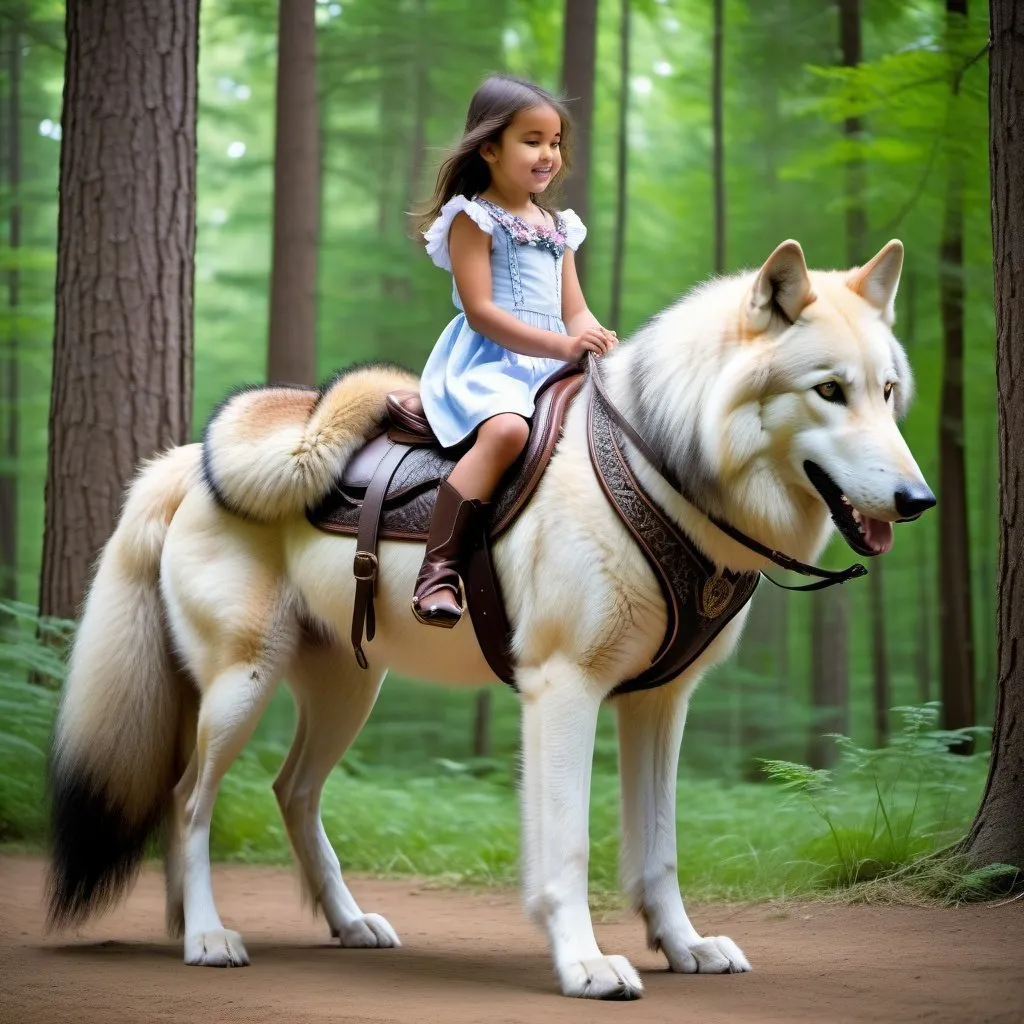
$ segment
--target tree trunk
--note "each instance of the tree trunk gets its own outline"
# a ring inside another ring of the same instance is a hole
[[[142,459],[188,438],[191,418],[196,160],[196,92],[198,0],[67,0],[65,86],[62,122],[55,329],[40,610],[43,615],[75,616],[92,561],[112,530],[125,487]]]
[[[620,62],[619,116],[617,146],[617,170],[615,218],[613,244],[611,296],[609,327],[616,331],[620,329],[628,194],[628,129],[631,19],[630,0],[620,0]]]
[[[404,211],[411,211],[418,198],[427,154],[427,129],[430,107],[430,67],[429,54],[418,45],[414,50],[411,78],[414,108],[413,113],[413,127],[410,148],[409,167],[406,185]],[[420,38],[424,38],[427,25],[426,0],[418,0],[416,8],[417,23],[420,28]]]
[[[824,735],[829,732],[847,734],[849,730],[848,716],[849,692],[847,635],[847,604],[845,600],[837,601],[833,598],[840,588],[834,587],[817,593],[811,606],[812,660],[812,708],[814,715],[808,758],[811,767],[826,768],[835,763],[837,751],[835,743]]]
[[[842,586],[824,590],[812,598],[811,627],[812,709],[814,713],[811,744],[811,763],[816,767],[827,767],[835,761],[835,745],[821,735],[825,731],[848,732],[849,674],[848,643],[849,596]],[[846,260],[848,266],[862,263],[867,231],[867,218],[864,204],[865,168],[860,157],[853,157],[844,164]],[[862,59],[860,0],[838,0],[839,32],[842,66],[855,68]],[[876,563],[870,569],[872,616],[873,668],[878,671],[877,651],[883,651],[881,663],[884,668],[884,624],[880,630],[875,610],[881,611],[880,566]],[[847,140],[855,143],[862,131],[862,124],[858,116],[844,119],[843,132]],[[874,700],[878,702],[878,679],[876,674],[873,688]]]
[[[1019,201],[1024,192],[1024,8],[1014,0],[990,0],[990,117],[991,201],[995,295],[1000,466],[1000,538],[998,574],[997,690],[995,720],[988,779],[976,819],[964,845],[975,864],[1007,863],[1024,869],[1024,661],[1021,657],[1024,624],[1019,611],[1024,605],[1024,396],[1020,383],[1024,362],[1020,333],[1024,317],[1024,212]]]
[[[779,740],[778,727],[782,719],[772,719],[772,709],[778,695],[777,680],[785,669],[780,662],[779,634],[785,630],[785,592],[765,585],[755,594],[743,633],[743,641],[737,653],[736,664],[741,671],[735,681],[741,775],[751,781],[761,781],[764,777],[759,758],[778,756]]]
[[[723,274],[725,267],[725,207],[723,101],[723,40],[724,0],[714,0],[713,8],[712,99],[712,165],[714,192],[714,273]]]
[[[318,103],[316,83],[316,0],[279,0],[275,134],[273,238],[267,376],[269,382],[315,385],[316,381],[316,294],[320,183]]]
[[[959,76],[957,69],[962,62],[967,0],[947,0],[947,46],[952,77],[947,126],[948,175],[940,252],[940,309],[943,339],[943,364],[939,424],[939,585],[941,666],[940,670],[944,728],[954,729],[976,724],[974,698],[974,662],[969,544],[964,447],[965,435],[963,381],[964,316],[963,221],[964,166],[959,135]],[[967,753],[971,745],[959,745]]]
[[[995,439],[989,432],[993,424],[986,415],[984,422],[986,432],[986,441],[981,459],[981,473],[980,488],[981,492],[978,549],[980,553],[977,575],[983,621],[986,625],[980,638],[979,665],[979,677],[980,681],[977,714],[979,722],[991,720],[996,672],[994,661],[995,647],[994,630],[987,625],[996,622],[996,612],[991,556],[993,544],[993,527],[998,515],[993,499],[996,488],[996,462]]]
[[[405,66],[382,67],[378,113],[379,160],[377,196],[378,200],[377,223],[378,239],[384,259],[379,278],[381,307],[386,314],[378,319],[376,345],[378,356],[399,362],[408,344],[407,332],[393,323],[393,312],[401,309],[409,301],[409,282],[400,274],[395,255],[397,243],[404,244],[397,226],[403,219],[401,204],[404,200],[407,184],[400,176],[400,168],[408,159],[408,136],[406,130],[407,101],[410,97],[409,82]],[[389,39],[390,26],[382,25],[382,52],[392,44]]]
[[[19,446],[19,356],[18,317],[20,301],[19,268],[14,263],[8,271],[8,313],[10,326],[3,363],[3,446],[0,458],[4,462],[0,468],[0,596],[13,599],[17,596],[18,534],[17,527],[18,514],[17,473]],[[20,138],[21,21],[22,13],[17,9],[11,17],[8,30],[2,35],[8,56],[7,79],[8,91],[6,115],[6,176],[9,195],[8,242],[12,257],[16,258],[21,241],[20,177],[21,173]]]
[[[571,208],[587,224],[589,216],[589,183],[594,102],[598,0],[565,0],[563,42],[562,85],[573,115],[573,167],[565,186],[565,208]],[[585,246],[574,255],[579,280],[585,284],[587,259]]]
[[[492,690],[488,687],[477,692],[475,706],[473,745],[473,754],[477,757],[490,757],[492,748],[491,743],[491,710]]]
[[[929,562],[924,535],[919,533],[917,539],[917,634],[915,658],[916,675],[918,684],[918,694],[920,702],[925,703],[931,700],[931,643],[930,629],[932,610],[932,592],[929,586]]]
[[[868,582],[872,644],[872,686],[875,745],[884,746],[888,738],[888,712],[890,704],[890,678],[885,621],[884,565],[879,559],[872,564]],[[865,202],[866,180],[866,165],[859,155],[850,155],[844,166],[846,199],[845,218],[847,254],[847,266],[858,266],[864,261],[868,226]],[[838,0],[842,65],[854,69],[863,61],[860,0]],[[860,117],[852,116],[844,119],[843,132],[853,154],[864,130]]]
[[[931,655],[932,651],[931,626],[933,612],[932,589],[930,585],[930,565],[925,533],[918,529],[915,533],[916,599],[916,632],[914,650],[914,665],[919,701],[925,703],[931,700]],[[917,303],[916,299],[917,277],[913,270],[905,270],[901,290],[904,312],[903,342],[908,353],[915,353],[917,341]]]

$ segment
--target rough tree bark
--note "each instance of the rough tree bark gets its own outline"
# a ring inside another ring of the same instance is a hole
[[[618,121],[615,218],[613,240],[611,295],[609,318],[609,328],[618,332],[620,327],[623,281],[628,193],[628,131],[631,15],[630,0],[620,0],[620,17],[619,54],[620,76]]]
[[[723,78],[724,0],[714,0],[713,10],[712,95],[712,165],[714,196],[714,273],[724,274],[726,255],[725,248],[725,215],[724,146]]]
[[[931,698],[932,658],[931,624],[934,612],[933,591],[930,585],[930,563],[925,532],[916,529],[914,538],[917,597],[914,666],[919,701],[926,704]],[[912,361],[916,352],[917,338],[917,275],[911,268],[904,271],[900,292],[904,312],[903,317],[902,341]]]
[[[888,738],[888,712],[890,704],[890,677],[887,646],[885,608],[884,565],[877,558],[872,564],[868,582],[872,645],[872,674],[873,714],[875,742],[878,747],[884,746]],[[865,162],[854,152],[863,130],[861,117],[851,116],[844,120],[843,132],[852,152],[844,167],[846,197],[845,218],[847,254],[847,266],[859,266],[865,259],[868,222],[865,200],[867,178]],[[860,0],[838,0],[842,62],[844,67],[855,68],[863,61],[862,28]]]
[[[192,392],[193,270],[195,228],[197,0],[67,0],[65,87],[62,123],[55,329],[40,610],[43,615],[75,616],[93,558],[112,530],[125,486],[141,459],[189,437]]]
[[[594,102],[598,0],[566,0],[564,19],[562,73],[562,88],[568,100],[573,117],[573,167],[565,186],[565,207],[573,209],[585,224],[589,220],[589,182]],[[574,256],[580,283],[586,284],[587,247],[583,246]]]
[[[828,767],[833,763],[836,751],[834,744],[820,735],[823,731],[845,732],[848,726],[849,678],[848,645],[849,596],[844,587],[833,587],[813,595],[811,612],[812,732],[810,747],[811,764],[815,767]],[[853,157],[844,164],[846,263],[857,266],[862,260],[867,230],[867,221],[863,198],[865,186],[865,170],[863,161]],[[859,0],[837,0],[836,7],[839,18],[839,37],[842,65],[851,68],[860,63],[862,54]],[[846,139],[854,143],[863,129],[858,116],[844,119],[843,132]],[[880,566],[876,563],[870,567],[871,604],[876,603]],[[872,616],[873,651],[879,647],[874,614]],[[884,634],[880,648],[884,650]]]
[[[963,214],[964,165],[959,134],[959,107],[960,67],[964,58],[963,38],[966,28],[967,0],[946,0],[946,35],[952,81],[946,129],[947,183],[940,249],[940,309],[943,339],[943,363],[939,423],[939,535],[940,681],[944,728],[953,729],[975,725],[974,649],[964,444],[965,440],[963,369],[964,324]],[[968,743],[959,746],[966,752]]]
[[[316,83],[316,0],[279,0],[275,136],[273,242],[270,297],[267,377],[270,382],[312,385],[316,383],[316,291],[320,185],[318,101]]]
[[[19,268],[12,265],[7,276],[9,330],[3,362],[3,403],[4,413],[2,459],[4,464],[0,470],[0,595],[12,599],[17,596],[18,508],[17,466],[19,447],[19,361],[18,314],[20,302]],[[15,7],[0,39],[7,54],[7,83],[8,91],[4,122],[6,176],[8,192],[8,245],[13,255],[21,245],[20,177],[21,173],[20,132],[21,28],[22,10]]]
[[[990,119],[991,203],[995,289],[1000,485],[997,652],[998,682],[993,740],[988,779],[977,816],[963,848],[975,864],[1007,863],[1024,869],[1024,652],[1024,623],[1019,612],[1024,605],[1024,395],[1020,383],[1024,369],[1024,287],[1024,211],[1020,205],[1024,189],[1024,7],[1016,0],[990,0]]]

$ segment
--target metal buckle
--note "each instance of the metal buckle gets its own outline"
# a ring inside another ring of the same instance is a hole
[[[354,557],[353,572],[356,580],[372,582],[376,579],[378,572],[378,559],[374,553],[361,550],[357,550]]]

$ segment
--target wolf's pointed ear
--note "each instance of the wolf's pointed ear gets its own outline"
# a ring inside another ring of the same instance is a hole
[[[901,241],[894,239],[885,245],[872,259],[862,266],[851,271],[847,278],[848,287],[882,312],[884,321],[891,326],[895,318],[894,305],[904,257],[904,248]]]
[[[756,334],[768,329],[774,309],[778,309],[791,322],[795,321],[805,307],[815,299],[802,249],[796,240],[787,240],[779,245],[768,258],[758,272],[747,298],[746,313],[748,325]]]

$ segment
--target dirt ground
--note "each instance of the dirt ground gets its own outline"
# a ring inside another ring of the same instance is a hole
[[[1024,1022],[1024,899],[1010,905],[938,910],[793,904],[739,908],[715,905],[689,908],[704,933],[731,935],[750,957],[755,971],[742,976],[677,976],[666,971],[661,957],[645,949],[639,922],[624,913],[600,920],[597,933],[605,951],[626,954],[643,975],[645,998],[633,1004],[571,1001],[558,996],[542,936],[526,922],[514,892],[452,892],[412,881],[357,879],[352,887],[365,910],[384,913],[405,943],[398,950],[341,950],[326,941],[324,926],[300,907],[295,879],[289,870],[218,865],[213,878],[224,923],[242,932],[253,966],[233,971],[184,967],[179,944],[164,937],[162,878],[148,866],[126,905],[75,935],[43,936],[40,899],[43,864],[33,857],[0,856],[0,1020],[3,1024],[161,1022],[238,1022],[382,1024],[386,1022],[516,1022],[560,1020],[567,1022],[787,1022],[898,1024],[902,1022]]]

